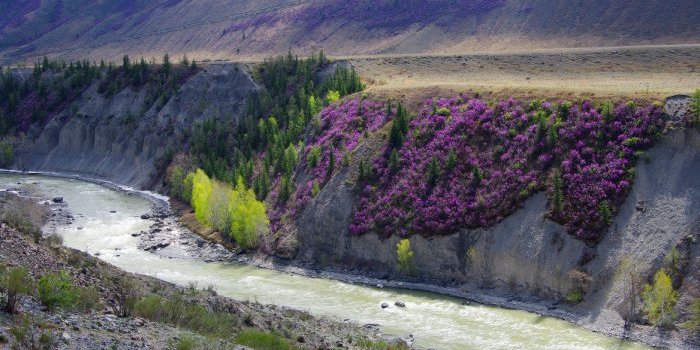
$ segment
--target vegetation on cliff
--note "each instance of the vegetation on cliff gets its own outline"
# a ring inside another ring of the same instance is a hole
[[[639,107],[631,103],[593,105],[589,100],[576,105],[568,102],[553,103],[534,101],[528,103],[510,99],[490,103],[464,95],[456,98],[430,100],[410,122],[403,144],[392,141],[386,145],[383,154],[374,160],[371,173],[375,174],[366,184],[350,229],[354,235],[372,231],[386,237],[396,234],[405,237],[414,234],[432,235],[452,233],[461,228],[475,228],[493,225],[516,210],[530,196],[538,191],[546,190],[549,196],[549,217],[565,225],[578,238],[591,241],[598,240],[629,191],[634,174],[634,165],[664,126],[662,108],[657,105]],[[403,138],[391,136],[391,140]]]
[[[22,78],[22,71],[0,70],[0,136],[25,132],[34,123],[44,124],[57,114],[65,111],[74,116],[78,111],[73,103],[87,88],[96,83],[98,87],[98,92],[108,97],[127,87],[146,88],[146,105],[149,107],[156,103],[160,107],[171,97],[183,81],[199,70],[196,64],[185,59],[179,64],[172,64],[167,53],[160,64],[153,62],[147,63],[143,58],[138,62],[132,62],[128,56],[124,56],[120,67],[113,63],[82,61],[69,62],[45,58],[35,64],[31,74]]]

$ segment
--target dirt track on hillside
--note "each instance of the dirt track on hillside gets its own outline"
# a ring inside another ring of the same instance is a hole
[[[589,49],[562,49],[532,52],[513,53],[448,55],[382,56],[346,57],[367,81],[370,93],[394,95],[429,95],[437,90],[467,91],[472,90],[500,95],[532,96],[537,97],[622,97],[661,98],[675,94],[688,94],[700,87],[700,45],[676,46],[621,47]]]

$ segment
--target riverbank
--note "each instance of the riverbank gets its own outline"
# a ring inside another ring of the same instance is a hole
[[[181,339],[192,339],[197,344],[213,349],[248,349],[238,345],[236,335],[246,332],[261,332],[273,335],[292,347],[313,349],[339,347],[350,349],[364,349],[375,345],[381,346],[390,342],[375,328],[311,315],[307,312],[249,301],[239,301],[218,295],[213,288],[194,285],[183,287],[151,277],[126,272],[92,255],[63,246],[57,236],[44,234],[43,238],[32,236],[3,223],[0,227],[0,260],[5,267],[26,267],[34,280],[47,273],[66,272],[75,285],[85,288],[93,288],[98,295],[92,308],[84,313],[69,309],[63,312],[48,311],[34,296],[26,296],[21,299],[19,316],[0,313],[0,333],[6,341],[18,341],[15,331],[23,326],[26,318],[31,323],[23,332],[36,338],[42,335],[51,340],[52,348],[83,349],[114,348],[127,350],[149,348],[161,349],[174,348]],[[226,336],[203,331],[188,321],[187,325],[152,319],[140,313],[137,306],[133,315],[118,318],[124,285],[129,285],[129,295],[142,300],[156,295],[168,301],[184,300],[187,305],[194,305],[218,317],[222,314],[232,322]],[[41,198],[41,194],[28,189],[33,183],[18,185],[2,195],[2,204],[20,197],[28,197],[42,213],[44,227],[74,225],[73,220],[83,214],[69,211],[64,199],[47,197]]]
[[[294,261],[281,260],[260,255],[249,255],[233,254],[229,252],[224,253],[220,251],[219,256],[211,255],[202,259],[213,261],[232,261],[279,271],[317,278],[325,278],[359,284],[374,286],[380,285],[385,288],[396,288],[425,291],[467,299],[485,304],[533,312],[541,315],[550,316],[565,320],[591,330],[620,338],[624,335],[629,339],[642,341],[648,344],[668,346],[681,349],[686,348],[692,348],[693,346],[654,334],[654,329],[650,327],[636,327],[626,333],[621,329],[599,323],[594,324],[586,323],[585,315],[577,314],[573,308],[552,302],[529,296],[522,296],[495,289],[475,289],[467,290],[445,286],[438,286],[425,283],[410,283],[379,278],[371,278],[355,274],[350,271],[323,269],[313,266],[294,265]],[[177,228],[177,223],[174,216],[169,216],[161,219],[160,227],[153,227],[153,239],[165,241],[172,238],[172,232],[166,228]],[[62,177],[73,178],[69,174]]]

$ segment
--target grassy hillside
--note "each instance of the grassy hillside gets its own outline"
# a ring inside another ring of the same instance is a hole
[[[232,0],[169,0],[145,1],[105,0],[85,3],[73,0],[24,0],[0,5],[0,60],[11,62],[47,54],[73,57],[118,58],[126,51],[133,56],[159,56],[165,51],[175,54],[187,53],[198,58],[260,58],[293,47],[305,52],[321,48],[334,55],[394,53],[460,52],[561,47],[696,43],[700,34],[700,6],[695,0],[643,0],[631,4],[627,1],[466,0],[457,2],[444,0],[383,0],[379,1],[291,0],[236,1]]]

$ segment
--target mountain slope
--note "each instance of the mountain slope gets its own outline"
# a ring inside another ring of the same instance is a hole
[[[490,50],[513,50],[556,47],[697,43],[700,36],[700,4],[693,0],[642,0],[632,5],[627,1],[468,0],[458,2],[443,0],[386,0],[378,1],[356,0],[264,0],[260,1],[212,0],[168,0],[146,1],[104,0],[87,4],[74,0],[22,0],[11,4],[0,4],[0,53],[3,61],[11,62],[43,55],[118,59],[123,53],[139,56],[159,56],[166,51],[175,54],[187,53],[198,58],[258,58],[292,49],[299,51],[322,49],[334,55],[393,53],[464,52]]]

